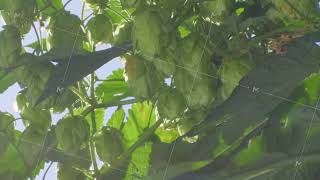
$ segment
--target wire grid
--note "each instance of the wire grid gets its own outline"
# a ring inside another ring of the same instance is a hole
[[[284,101],[306,107],[314,110],[313,116],[309,123],[309,127],[307,133],[304,145],[303,146],[300,154],[298,159],[297,155],[297,160],[295,165],[296,169],[298,166],[296,165],[301,165],[301,157],[302,157],[308,141],[310,128],[312,125],[315,115],[316,111],[320,110],[318,106],[320,100],[320,96],[318,99],[317,105],[313,106],[289,99],[288,98],[276,95],[262,89],[259,89],[260,92],[265,95],[280,99]],[[175,66],[178,68],[187,70],[187,71],[195,73],[200,75],[209,77],[217,79],[222,79],[218,74],[214,75],[212,74],[208,74],[204,72],[199,72],[197,67],[196,71],[192,68],[187,67],[172,63],[167,61],[160,58],[155,58],[151,56],[146,55],[139,52],[143,57],[147,57],[144,59],[150,61],[157,60],[162,61]],[[258,87],[252,87],[244,85],[243,85],[238,82],[225,81],[224,83],[230,83],[249,90],[249,91],[255,93],[251,90],[253,90]],[[90,159],[87,159],[77,155],[63,152],[53,148],[47,148],[55,151],[60,152],[68,156],[84,160],[91,161]],[[53,27],[54,29],[71,34],[76,35],[76,39],[74,43],[75,46],[76,42],[76,41],[78,37],[82,37],[79,35],[79,30],[78,33],[71,32],[67,30],[61,28]],[[25,139],[20,139],[20,140],[34,145],[38,145],[42,147],[39,158],[37,161],[37,166],[38,164],[42,153],[43,153],[45,142],[42,145],[40,144],[36,144],[32,142],[24,140]],[[169,164],[175,147],[176,141],[175,141],[171,150],[166,169],[164,174],[163,179],[165,179],[167,169]],[[127,171],[115,168],[111,166],[109,168],[119,171],[123,173],[127,174]],[[68,60],[68,64],[70,64],[71,59],[73,55],[73,53],[74,45],[71,53]],[[68,65],[65,72],[65,76],[66,76],[68,72],[69,67]],[[45,141],[48,133],[48,130],[47,132],[44,141]],[[294,178],[296,177],[296,173],[295,172]],[[86,36],[81,36],[83,37],[87,38]],[[135,174],[139,176],[141,175]],[[296,172],[298,171],[297,169]]]

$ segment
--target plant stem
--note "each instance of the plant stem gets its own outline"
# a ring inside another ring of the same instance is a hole
[[[91,101],[89,97],[85,94],[84,94],[81,92],[76,88],[72,86],[73,87],[69,87],[70,90],[75,94],[83,101],[89,104],[91,103]]]
[[[41,43],[42,45],[41,40],[39,36],[38,32],[34,24],[35,23],[30,24],[32,25],[32,29],[33,28],[36,35],[37,39],[39,43],[41,53],[44,54],[42,48],[40,47],[42,47]]]
[[[97,165],[96,157],[96,153],[94,144],[92,138],[91,138],[89,142],[90,151],[91,159],[91,160],[93,164],[95,175],[97,178],[99,175],[99,169]]]
[[[92,72],[91,77],[90,93],[91,99],[91,105],[92,105],[96,104],[95,93],[94,85],[95,83],[95,74],[93,73]],[[92,129],[93,130],[92,133],[95,134],[97,130],[96,123],[95,115],[95,111],[93,110],[91,113]]]
[[[83,116],[85,116],[95,109],[102,108],[106,108],[110,107],[121,106],[125,105],[132,104],[143,101],[143,99],[131,99],[129,100],[119,101],[103,103],[94,105],[92,105],[86,108],[81,114]]]

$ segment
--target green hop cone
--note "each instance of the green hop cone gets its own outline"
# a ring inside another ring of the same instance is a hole
[[[144,63],[144,59],[141,58],[137,56],[128,56],[126,57],[125,70],[125,77],[127,84],[128,82],[128,87],[132,90],[135,95],[139,97],[147,97],[149,94],[149,89],[146,75],[147,71],[146,67]]]
[[[97,153],[98,155],[104,162],[111,163],[123,152],[123,148],[121,142],[121,136],[120,132],[116,129],[114,128],[104,127],[102,130],[95,135],[94,140],[96,147]]]
[[[4,9],[1,13],[1,15],[7,25],[11,25],[14,26],[19,29],[19,30],[21,34],[25,34],[29,32],[34,19],[35,19],[36,11],[36,0],[7,0],[4,4]]]
[[[42,130],[39,129],[38,126],[34,126],[32,125],[27,127],[20,137],[19,141],[18,148],[24,158],[25,162],[28,167],[32,167],[35,166],[39,157],[39,155],[42,149],[45,137],[46,132]]]
[[[140,50],[144,57],[152,58],[156,55],[160,53],[161,47],[161,42],[162,40],[163,42],[165,37],[162,28],[163,30],[162,20],[160,16],[157,12],[149,10],[144,10],[146,11],[141,11],[136,14],[133,21],[132,41],[136,50]]]
[[[0,111],[0,131],[4,133],[5,131],[5,134],[9,137],[1,136],[0,135],[0,140],[1,144],[0,149],[0,155],[5,152],[7,146],[10,142],[9,139],[14,137],[14,118],[11,114],[3,112]]]
[[[199,123],[205,118],[206,114],[206,110],[202,109],[197,109],[199,110],[189,110],[185,113],[184,117],[179,120],[177,124],[177,128],[180,136],[184,135],[185,134],[190,131],[192,127],[193,127]]]
[[[22,49],[21,39],[19,31],[15,27],[11,26],[3,26],[4,30],[0,32],[0,66],[3,67],[9,67],[15,65],[21,53]]]
[[[90,131],[89,129],[89,125],[85,119],[80,116],[76,116],[72,117],[67,117],[63,119],[62,119],[57,123],[56,130],[56,136],[59,143],[63,151],[70,153],[76,153],[86,145],[88,141]]]
[[[183,96],[177,89],[171,88],[168,87],[161,91],[159,97],[158,96],[157,110],[161,118],[165,118],[171,120],[178,118],[182,116],[185,109],[186,109],[185,100]]]
[[[104,9],[106,8],[109,1],[110,0],[85,0],[85,2],[89,4],[91,8],[95,8]]]
[[[122,24],[118,25],[115,31],[115,35],[113,44],[116,45],[120,45],[131,41],[131,35],[133,23],[131,22],[125,22]]]
[[[33,104],[36,100],[42,93],[43,91],[46,87],[48,81],[54,70],[54,66],[50,63],[47,62],[43,63],[30,64],[23,66],[19,67],[16,71],[16,78],[20,86],[25,87],[27,87],[27,91],[26,95],[27,95],[29,101]],[[36,56],[32,54],[26,53],[19,57],[19,61],[26,62],[39,61],[41,60],[39,56]]]
[[[210,45],[206,44],[206,40],[197,34],[191,34],[178,43],[179,45],[180,53],[179,57],[180,59],[178,63],[187,70],[193,73],[197,72],[201,74],[205,73],[207,74],[211,74],[214,70],[210,64],[210,58],[212,54],[212,50],[208,47]]]
[[[50,111],[36,108],[33,108],[29,106],[26,106],[21,109],[21,113],[20,113],[23,120],[26,125],[36,125],[40,128],[43,129],[47,129],[51,123],[51,116]]]
[[[96,44],[100,42],[107,43],[111,43],[113,40],[113,28],[112,23],[109,17],[103,14],[99,14],[89,20],[87,26],[89,32],[94,43]]]
[[[146,67],[144,63],[144,60],[138,56],[126,56],[125,59],[125,77],[127,81],[133,80],[138,78],[144,75],[145,75],[146,71]]]
[[[183,94],[185,95],[185,94],[189,93],[192,87],[192,84],[194,76],[188,71],[184,69],[178,68],[180,69],[177,69],[175,74],[173,78],[173,83],[178,90]]]
[[[167,77],[169,77],[173,75],[178,67],[176,62],[178,61],[176,53],[177,49],[178,49],[177,38],[174,34],[170,34],[167,42],[163,42],[163,44],[168,44],[165,46],[167,47],[162,49],[162,53],[159,55],[159,59],[158,57],[151,59],[157,71],[162,73]]]
[[[213,83],[212,79],[205,77],[200,77],[198,80],[197,78],[193,84],[192,89],[190,89],[189,93],[185,94],[184,94],[187,104],[188,107],[192,109],[205,108],[211,104],[215,99],[216,95],[216,91],[217,91],[215,86]]]
[[[85,36],[83,31],[81,27],[81,21],[78,16],[74,15],[69,12],[65,11],[63,11],[57,15],[50,18],[49,24],[48,26],[49,30],[48,45],[49,48],[51,53],[58,57],[62,58],[70,55],[71,51],[75,54],[83,52],[82,51],[82,43]]]

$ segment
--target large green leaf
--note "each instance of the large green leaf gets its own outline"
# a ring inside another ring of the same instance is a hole
[[[125,112],[123,108],[119,108],[121,109],[118,109],[114,112],[109,120],[108,119],[107,126],[115,128],[120,130],[120,127],[121,129],[123,122],[124,124]]]
[[[144,103],[138,103],[133,105],[131,109],[129,110],[129,114],[127,120],[127,121],[122,130],[121,130],[123,135],[125,148],[128,148],[137,141],[140,135],[148,128],[152,126],[152,125],[155,121],[155,116],[151,103],[147,102],[142,102]]]
[[[143,177],[147,176],[150,166],[149,164],[151,151],[152,151],[152,143],[150,142],[148,142],[143,145],[135,150],[132,154],[130,163],[128,167],[126,175],[125,180],[140,179],[144,179]]]
[[[131,94],[129,91],[127,84],[124,80],[123,71],[123,69],[118,69],[120,70],[113,71],[113,73],[105,79],[107,80],[105,81],[99,85],[98,86],[96,89],[96,92],[97,96],[101,98],[103,102],[111,102],[120,100],[130,96]]]
[[[128,148],[134,144],[139,138],[141,134],[155,122],[155,118],[154,109],[151,103],[147,102],[142,103],[138,103],[133,105],[129,112],[128,116],[127,121],[122,130],[124,147]],[[132,154],[130,164],[129,162],[128,169],[125,179],[129,180],[130,179],[139,179],[147,175],[149,170],[149,164],[150,156],[152,149],[152,142],[146,142],[135,150]]]

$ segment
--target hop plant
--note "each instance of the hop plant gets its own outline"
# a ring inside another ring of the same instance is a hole
[[[62,12],[55,16],[50,18],[48,28],[49,28],[48,49],[49,47],[51,53],[58,57],[62,58],[70,55],[71,51],[75,54],[83,52],[82,51],[82,42],[85,36],[83,31],[81,27],[81,21],[78,16],[74,15],[69,12],[65,11]]]
[[[102,130],[95,135],[94,139],[96,147],[97,153],[99,156],[104,162],[111,163],[122,153],[123,149],[121,142],[121,137],[120,133],[117,129],[106,127],[105,126]]]
[[[159,54],[159,53],[161,49],[161,41],[164,41],[165,36],[164,35],[161,16],[156,12],[151,10],[145,10],[137,13],[134,17],[133,23],[132,40],[135,47],[135,49],[139,50],[144,56],[152,58],[157,54]]]
[[[158,96],[157,110],[161,118],[165,118],[171,120],[173,120],[182,116],[184,111],[186,107],[185,102],[185,100],[182,94],[176,89],[167,87],[168,88],[163,88],[165,89],[161,91],[159,97]]]
[[[40,128],[39,130],[38,126],[32,125],[30,126],[28,126],[21,136],[20,139],[18,146],[19,151],[21,152],[28,167],[33,167],[38,159],[40,152],[41,152],[45,137],[45,133],[47,133]]]
[[[7,26],[9,25],[2,27],[5,29],[4,30],[0,32],[0,66],[3,67],[9,67],[14,65],[17,61],[22,51],[22,47],[20,34],[18,30],[18,29],[13,26]]]
[[[57,123],[56,130],[56,136],[59,143],[60,144],[63,151],[71,153],[76,153],[81,149],[82,149],[86,146],[89,136],[89,132],[90,132],[89,128],[89,124],[87,122],[83,117],[79,116],[76,116],[72,117],[67,117],[61,120]]]
[[[131,35],[133,23],[131,22],[126,22],[124,23],[123,23],[117,26],[117,27],[115,31],[115,35],[113,44],[118,45],[120,45],[124,43],[132,41],[131,40]]]
[[[28,64],[20,67],[16,70],[16,77],[19,84],[23,87],[27,87],[27,94],[26,92],[29,101],[33,104],[35,101],[42,93],[45,88],[48,81],[50,77],[53,73],[54,69],[53,65],[47,62],[45,63]],[[28,62],[32,62],[39,61],[41,57],[33,55],[34,54],[24,53],[19,57],[19,61]]]
[[[98,42],[111,43],[113,40],[113,28],[112,23],[109,17],[103,14],[99,14],[97,15],[88,21],[87,27],[92,39],[95,44],[100,43]]]
[[[130,88],[137,97],[142,97],[147,98],[151,97],[157,92],[160,87],[161,83],[161,79],[157,75],[153,69],[152,65],[147,63],[144,59],[138,56],[128,56],[127,58],[126,56],[125,73],[125,78],[129,88]],[[147,66],[144,64],[148,64],[149,65]]]
[[[9,138],[14,136],[14,117],[8,113],[2,112],[0,110],[0,131],[2,132],[6,132]],[[4,153],[5,150],[7,146],[10,142],[8,138],[4,136],[0,136],[0,140],[1,144],[0,149],[0,154]]]
[[[24,34],[30,31],[31,25],[34,19],[35,19],[36,11],[36,1],[34,0],[4,0],[4,9],[1,13],[1,15],[6,23],[7,25],[11,25],[14,26],[19,29],[20,33]]]

